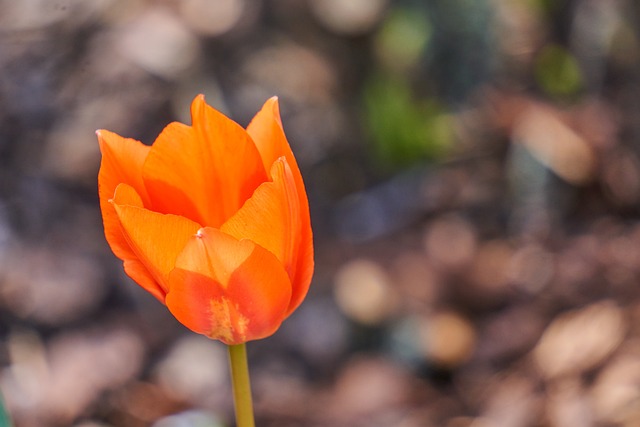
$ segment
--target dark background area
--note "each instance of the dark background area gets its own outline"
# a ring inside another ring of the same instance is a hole
[[[245,126],[269,96],[279,95],[284,127],[302,170],[310,200],[316,247],[316,271],[308,298],[274,336],[248,345],[257,422],[261,426],[395,426],[400,427],[639,426],[640,414],[640,5],[634,0],[351,0],[0,0],[0,391],[16,426],[159,427],[234,425],[225,346],[188,332],[158,302],[126,277],[104,239],[96,194],[100,156],[94,132],[101,127],[150,144],[166,124],[174,120],[190,123],[188,106],[195,95],[205,93],[208,102]]]

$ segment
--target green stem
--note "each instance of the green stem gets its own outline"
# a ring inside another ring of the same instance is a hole
[[[228,346],[229,359],[233,389],[236,420],[236,427],[255,427],[250,384],[246,350],[246,344],[241,344]]]

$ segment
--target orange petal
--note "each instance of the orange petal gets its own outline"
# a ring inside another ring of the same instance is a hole
[[[308,201],[303,179],[298,166],[285,135],[281,122],[277,97],[273,97],[267,101],[248,126],[247,131],[254,141],[263,161],[266,170],[270,170],[272,164],[279,158],[285,156],[296,186],[299,201],[301,226],[300,231],[300,242],[298,258],[298,265],[296,269],[296,277],[293,281],[293,297],[288,311],[288,315],[301,303],[305,296],[313,273],[314,264],[313,241]]]
[[[112,205],[126,205],[139,208],[144,208],[144,204],[141,197],[137,191],[131,186],[125,183],[117,184],[112,200],[111,198],[108,202]]]
[[[279,110],[278,98],[274,96],[265,102],[262,108],[254,117],[247,127],[247,132],[252,138],[262,158],[265,170],[270,170],[271,165],[281,156],[293,157],[292,153],[282,127]]]
[[[254,117],[247,128],[247,132],[252,138],[259,152],[263,162],[265,170],[270,170],[273,163],[279,158],[283,156],[286,158],[295,180],[301,203],[301,205],[308,206],[305,189],[301,174],[298,166],[283,129],[279,111],[279,106],[277,97],[272,97],[264,104],[262,108]]]
[[[271,169],[272,182],[267,182],[260,185],[242,208],[221,227],[222,231],[238,239],[248,239],[254,242],[273,253],[283,265],[294,285],[296,275],[298,252],[300,244],[300,209],[296,187],[284,156],[275,162]]]
[[[164,300],[165,291],[160,287],[144,264],[139,261],[130,246],[120,224],[120,220],[112,204],[114,201],[121,205],[128,205],[142,208],[143,204],[141,198],[133,188],[125,184],[122,184],[116,187],[114,198],[109,205],[113,214],[113,219],[119,235],[126,247],[127,257],[121,258],[124,262],[124,269],[128,276],[159,300],[163,302]]]
[[[140,260],[131,258],[133,259],[125,259],[123,263],[125,273],[140,286],[161,302],[164,303],[166,292],[157,282],[144,264]]]
[[[308,215],[301,214],[301,221],[300,244],[298,250],[297,265],[294,279],[292,282],[293,284],[291,301],[287,310],[288,317],[303,301],[308,291],[314,271],[314,254],[312,230]]]
[[[133,255],[122,233],[118,219],[113,207],[109,201],[114,196],[116,188],[120,183],[125,183],[132,187],[144,203],[148,203],[147,193],[142,178],[142,167],[150,148],[135,140],[123,138],[114,133],[100,129],[97,134],[102,157],[98,178],[100,205],[102,213],[106,239],[110,245],[115,255],[121,259],[133,257]]]
[[[154,210],[182,215],[202,224],[218,227],[242,206],[258,185],[266,180],[266,174],[259,154],[252,140],[244,129],[206,104],[203,96],[197,96],[192,105],[192,127],[177,123],[170,124],[157,139],[143,167],[145,183],[154,204]]]
[[[98,130],[96,133],[98,137],[102,158],[99,175],[99,190],[102,196],[103,192],[107,200],[114,196],[113,195],[118,184],[125,183],[133,187],[146,203],[148,199],[142,176],[142,166],[151,148],[136,140],[128,138],[124,138],[114,133],[104,130]]]
[[[159,214],[130,203],[134,198],[135,190],[125,184],[120,184],[117,189],[112,203],[117,214],[126,240],[135,256],[130,259],[139,261],[146,269],[149,274],[142,280],[138,280],[141,276],[145,276],[144,271],[135,263],[129,262],[127,273],[132,273],[131,277],[157,297],[157,289],[149,289],[149,281],[154,280],[163,293],[166,293],[169,273],[175,266],[175,261],[187,242],[199,229],[200,225],[190,220],[180,216]]]
[[[179,321],[192,330],[231,345],[266,337],[274,333],[282,323],[291,295],[291,286],[288,276],[274,255],[249,240],[238,240],[218,230],[208,227],[202,229],[189,242],[176,262],[176,269],[170,274],[169,289],[166,299],[167,307]]]
[[[191,127],[178,122],[174,122],[165,127],[154,143],[143,167],[143,176],[147,187],[154,211],[162,213],[180,215],[200,223],[204,221],[206,214],[206,206],[199,206],[195,198],[199,191],[203,191],[203,182],[198,182],[195,175],[188,171],[189,164],[201,161],[202,157],[198,151],[199,147],[193,142],[197,139]]]

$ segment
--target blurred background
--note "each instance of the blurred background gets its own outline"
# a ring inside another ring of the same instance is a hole
[[[414,427],[640,426],[640,2],[625,0],[0,0],[0,391],[16,426],[143,427],[233,426],[233,414],[225,346],[188,332],[152,297],[126,277],[103,237],[96,182],[100,156],[94,132],[100,127],[149,143],[173,119],[190,123],[188,106],[197,93],[245,126],[269,96],[279,95],[285,130],[302,169],[310,199],[316,246],[316,274],[307,300],[272,338],[248,344],[257,420],[259,426],[387,426]]]

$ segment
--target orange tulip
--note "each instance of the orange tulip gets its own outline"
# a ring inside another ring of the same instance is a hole
[[[115,255],[123,261],[125,273],[164,304],[179,321],[193,331],[232,345],[266,337],[274,333],[285,319],[299,306],[307,292],[313,271],[313,245],[307,197],[301,175],[282,128],[277,98],[271,98],[253,119],[246,130],[205,103],[204,96],[197,96],[191,106],[192,126],[176,122],[168,124],[151,147],[102,129],[97,132],[102,158],[98,179],[100,203],[106,238]]]

